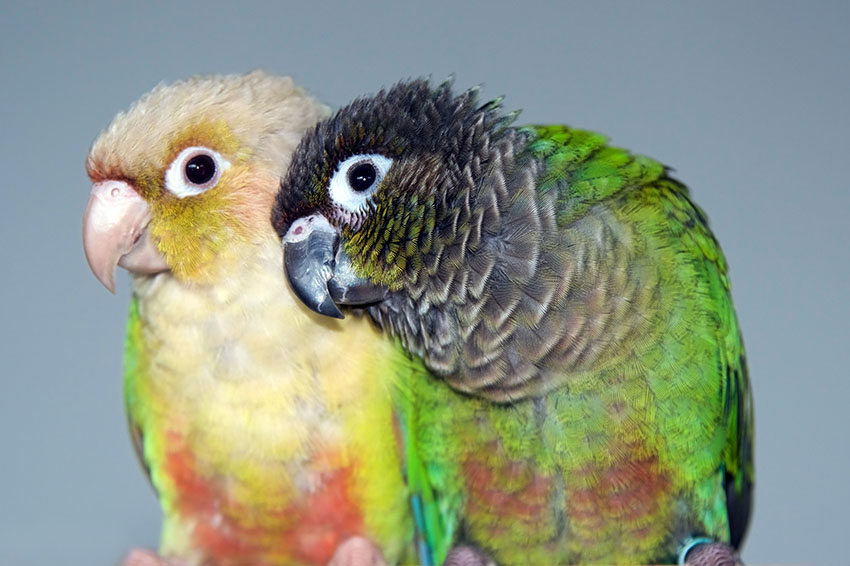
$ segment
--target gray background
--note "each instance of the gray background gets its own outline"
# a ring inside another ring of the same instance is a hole
[[[0,157],[2,196],[0,231],[0,359],[0,565],[113,565],[130,545],[156,546],[159,508],[132,455],[123,413],[120,368],[129,283],[122,271],[117,298],[108,294],[89,272],[81,249],[80,224],[89,188],[82,164],[89,144],[111,117],[160,81],[171,81],[201,72],[241,72],[259,67],[290,75],[333,106],[406,77],[430,74],[438,80],[455,72],[459,88],[484,82],[484,95],[506,95],[506,107],[524,109],[520,122],[563,122],[608,133],[616,143],[672,164],[709,214],[731,264],[735,300],[745,335],[757,405],[757,484],[755,518],[744,553],[750,564],[846,564],[850,463],[848,456],[848,292],[848,132],[850,128],[850,2],[759,3],[551,2],[428,3],[420,6],[367,2],[295,6],[279,1],[238,6],[236,2],[129,5],[60,3],[0,7]]]

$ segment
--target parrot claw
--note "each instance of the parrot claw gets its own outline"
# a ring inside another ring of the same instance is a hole
[[[356,536],[348,539],[338,546],[333,556],[327,566],[386,566],[386,562],[380,549],[366,538]]]
[[[459,545],[450,550],[442,566],[496,566],[495,562],[479,549],[468,545]]]
[[[743,562],[733,547],[724,543],[709,541],[698,541],[685,551],[683,565],[686,566],[744,566]]]

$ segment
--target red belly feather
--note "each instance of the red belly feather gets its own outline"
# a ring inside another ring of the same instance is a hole
[[[174,483],[176,491],[176,512],[192,526],[193,545],[198,548],[217,566],[256,563],[268,565],[288,563],[309,564],[327,564],[340,542],[354,535],[368,536],[364,529],[362,512],[351,489],[356,464],[334,468],[328,467],[315,473],[315,490],[294,495],[295,499],[269,503],[261,509],[253,509],[234,499],[227,489],[228,478],[199,472],[196,459],[182,442],[172,443],[164,470]],[[340,459],[324,456],[316,459],[322,462],[334,462]]]

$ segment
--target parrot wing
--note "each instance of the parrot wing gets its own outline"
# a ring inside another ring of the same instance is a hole
[[[743,342],[731,298],[731,284],[728,275],[728,265],[719,244],[709,228],[707,215],[689,198],[688,188],[667,178],[662,183],[669,185],[674,198],[669,199],[668,215],[676,221],[669,224],[677,232],[676,237],[689,248],[694,257],[703,258],[708,276],[709,301],[715,305],[719,321],[715,342],[719,350],[719,358],[722,362],[722,389],[724,394],[723,419],[727,427],[727,439],[721,467],[726,491],[726,505],[730,531],[730,544],[737,549],[741,546],[750,519],[754,476],[753,453],[754,427],[753,403]]]
[[[139,369],[138,363],[142,341],[139,333],[141,324],[138,312],[138,298],[134,295],[131,300],[124,351],[124,382],[132,380]],[[149,483],[153,486],[150,465],[145,456],[143,427],[135,419],[136,412],[128,409],[127,414],[129,430],[134,451]],[[127,409],[135,402],[130,393],[132,388],[125,388]]]

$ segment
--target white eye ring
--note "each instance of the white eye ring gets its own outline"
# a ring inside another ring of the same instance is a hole
[[[200,194],[215,186],[219,180],[223,172],[232,165],[217,152],[208,148],[200,146],[194,146],[183,149],[170,165],[165,174],[165,187],[180,199]]]
[[[347,158],[339,164],[329,183],[329,194],[333,202],[349,212],[358,212],[364,209],[368,202],[379,186],[393,163],[393,159],[377,154],[361,154]],[[357,169],[366,166],[365,171]],[[361,185],[356,187],[352,183],[357,183]],[[366,174],[355,175],[361,172]]]

